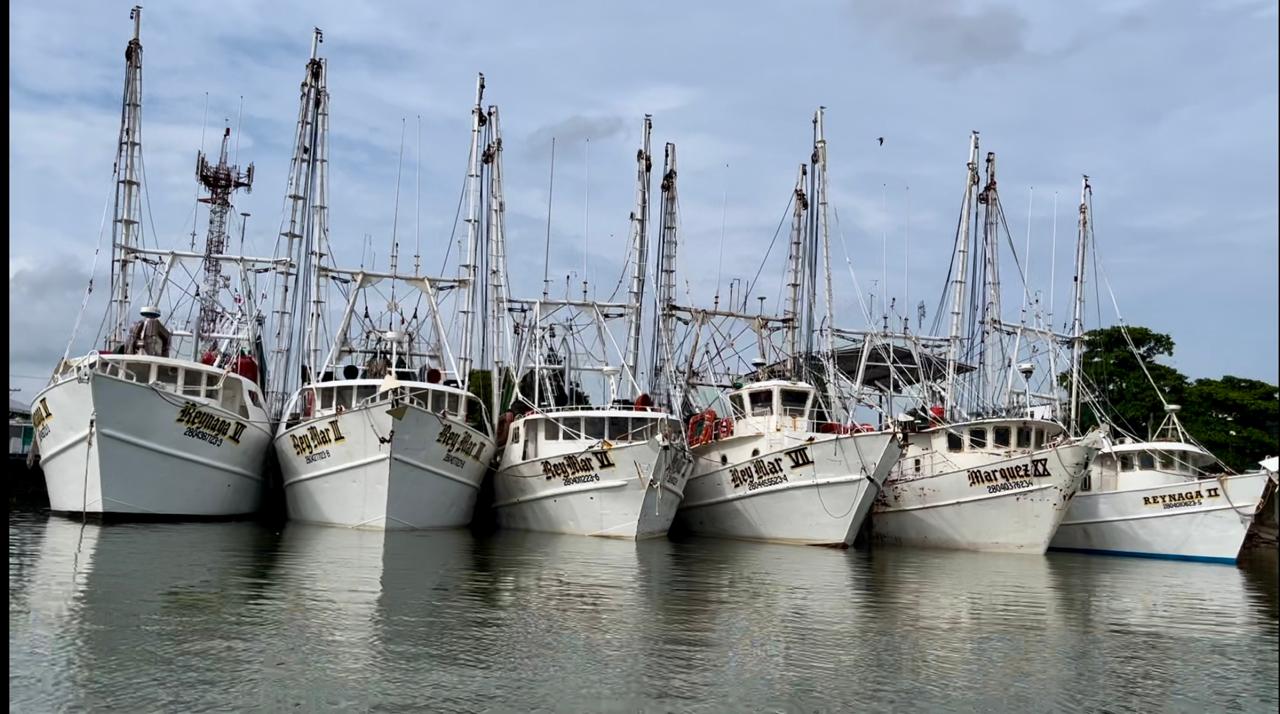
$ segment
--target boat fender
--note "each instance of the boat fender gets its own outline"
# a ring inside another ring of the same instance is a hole
[[[305,390],[303,398],[304,403],[303,412],[303,418],[311,418],[314,412],[314,401],[315,397],[314,390]]]

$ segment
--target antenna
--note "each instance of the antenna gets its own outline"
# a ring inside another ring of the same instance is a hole
[[[551,239],[552,210],[554,183],[555,151],[556,139],[553,135],[551,143],[550,174],[548,191],[547,212],[546,232],[544,256],[543,299],[549,299],[549,258]]]

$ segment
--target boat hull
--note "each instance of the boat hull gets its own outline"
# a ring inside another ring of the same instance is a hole
[[[264,491],[263,467],[271,437],[266,425],[154,387],[94,371],[53,385],[36,398],[38,409],[44,410],[36,434],[51,510],[60,513],[155,517],[231,517],[255,513],[261,505]],[[191,414],[209,413],[231,426],[223,435],[213,421],[194,426]]]
[[[1078,493],[1072,501],[1065,519],[1051,542],[1051,549],[1149,557],[1234,563],[1261,503],[1268,480],[1266,472],[1253,473],[1122,490]]]
[[[695,535],[799,544],[842,546],[852,545],[876,495],[901,451],[895,435],[887,432],[846,435],[813,435],[812,441],[782,432],[736,436],[694,448],[695,470],[686,489],[686,497],[677,517],[682,528]]]
[[[630,539],[663,537],[670,528],[684,493],[692,466],[690,454],[681,446],[653,438],[646,441],[620,444],[607,449],[591,449],[577,456],[555,456],[533,460],[498,470],[494,482],[494,507],[497,522],[500,528]],[[568,471],[559,471],[556,466],[568,466]]]
[[[873,543],[998,552],[1044,554],[1065,515],[1071,500],[1098,449],[1091,445],[1074,443],[981,464],[980,468],[965,469],[925,467],[920,474],[908,473],[903,462],[887,483],[873,510],[871,531]]]
[[[279,433],[274,444],[280,461],[288,516],[295,521],[368,529],[428,529],[467,526],[472,519],[476,498],[494,449],[491,438],[455,420],[442,417],[413,405],[402,405],[394,410],[384,402],[304,421]]]

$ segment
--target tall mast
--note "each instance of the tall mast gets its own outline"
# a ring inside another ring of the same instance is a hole
[[[1076,251],[1072,330],[1072,372],[1070,402],[1070,431],[1072,435],[1079,435],[1079,388],[1083,342],[1084,288],[1088,233],[1090,228],[1089,200],[1092,196],[1089,178],[1086,174],[1082,179],[1081,198],[1079,208],[1079,221]]]
[[[467,241],[464,262],[460,267],[462,282],[459,311],[462,315],[461,339],[458,381],[463,389],[468,388],[473,357],[473,333],[475,318],[477,263],[480,238],[481,184],[480,176],[481,156],[481,129],[487,121],[482,105],[485,84],[483,74],[479,74],[477,79],[476,102],[472,111],[472,135],[467,182],[468,209],[465,221],[467,225]]]
[[[198,200],[209,204],[209,222],[205,249],[204,276],[198,325],[194,347],[197,357],[203,349],[215,350],[217,339],[210,337],[216,334],[221,311],[218,297],[223,281],[221,274],[221,262],[215,258],[225,252],[227,239],[227,215],[231,207],[231,195],[241,187],[250,193],[253,179],[253,163],[242,173],[238,166],[228,165],[228,150],[230,127],[225,127],[219,159],[217,165],[211,165],[202,151],[198,153],[196,176],[199,183],[209,191],[209,196]]]
[[[828,216],[827,181],[827,152],[823,124],[825,107],[819,107],[814,116],[814,147],[812,157],[814,184],[818,206],[816,221],[815,242],[820,234],[823,260],[824,294],[826,309],[826,325],[824,334],[822,362],[825,370],[829,414],[837,408],[834,331],[834,292],[832,280]]]
[[[323,42],[322,30],[314,28],[311,53],[300,89],[299,113],[295,131],[295,142],[286,192],[289,208],[288,225],[281,235],[285,242],[285,255],[287,259],[281,270],[277,304],[273,315],[276,331],[272,352],[270,402],[273,417],[278,414],[288,396],[300,382],[301,350],[305,347],[303,324],[293,319],[299,308],[300,294],[311,284],[309,259],[313,251],[306,243],[306,225],[315,200],[313,184],[315,159],[322,151],[322,133],[326,127],[328,99],[326,84],[327,65],[318,55],[318,45]]]
[[[682,400],[673,374],[674,341],[676,316],[671,309],[675,302],[676,288],[676,272],[678,249],[678,206],[676,145],[666,142],[664,152],[664,165],[661,186],[661,226],[659,238],[658,295],[653,365],[655,394],[672,413],[678,413],[682,406]]]
[[[806,193],[807,164],[800,164],[798,171],[798,175],[794,193],[794,206],[790,249],[788,259],[788,293],[784,316],[788,320],[786,330],[787,350],[793,376],[798,376],[800,361],[798,337],[802,317],[802,291],[804,271],[804,247],[808,200]]]
[[[141,6],[135,6],[129,15],[134,24],[133,36],[126,48],[126,66],[121,121],[115,171],[117,177],[112,232],[113,250],[112,299],[108,317],[107,350],[114,351],[124,344],[129,314],[133,251],[137,247],[141,197],[138,171],[141,152],[141,91],[142,47],[140,39]]]
[[[978,151],[978,131],[973,131],[970,140],[970,154],[966,172],[966,183],[956,252],[952,269],[952,317],[948,345],[946,378],[944,386],[944,407],[949,417],[955,414],[957,363],[961,337],[968,254],[973,201],[979,181],[977,169]]]
[[[649,198],[651,170],[650,140],[652,125],[651,115],[644,116],[642,148],[637,152],[637,208],[631,215],[631,221],[634,228],[632,245],[633,271],[629,300],[628,320],[629,340],[624,360],[625,368],[630,372],[631,380],[638,384],[642,325],[642,311],[647,267]]]
[[[499,112],[497,106],[489,106],[487,130],[489,138],[482,160],[488,165],[488,225],[485,231],[489,249],[488,261],[489,313],[487,317],[491,355],[490,373],[491,387],[491,417],[495,418],[502,408],[503,382],[507,365],[504,344],[509,338],[507,323],[507,301],[505,237],[505,205],[502,186],[502,140],[500,132]]]
[[[1000,381],[997,375],[1002,365],[996,363],[1001,339],[998,325],[1001,315],[1000,279],[998,258],[999,254],[999,201],[996,178],[996,157],[994,152],[988,152],[986,160],[986,183],[977,201],[983,208],[984,305],[981,318],[983,343],[981,348],[980,373],[983,388],[979,392],[984,402],[984,407],[998,403],[994,390]]]

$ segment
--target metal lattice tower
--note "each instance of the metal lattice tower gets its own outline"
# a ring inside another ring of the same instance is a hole
[[[231,207],[231,195],[241,187],[251,192],[253,176],[253,163],[242,173],[237,166],[228,164],[228,144],[231,131],[229,127],[225,129],[218,164],[212,165],[202,151],[198,153],[196,176],[200,184],[209,192],[209,196],[198,200],[209,205],[209,223],[205,249],[204,272],[198,332],[197,346],[214,348],[220,313],[218,296],[224,282],[221,272],[221,262],[213,258],[224,253],[227,241],[227,215]]]

